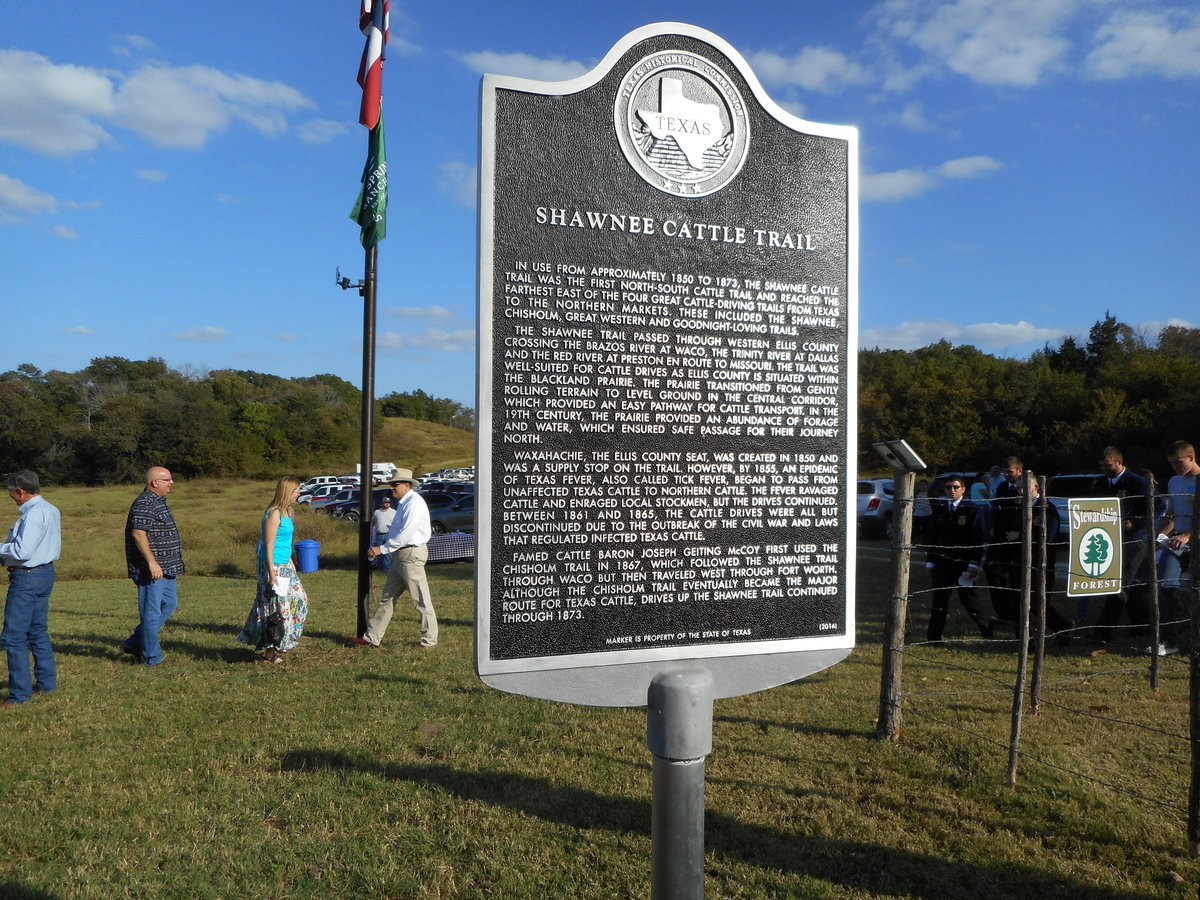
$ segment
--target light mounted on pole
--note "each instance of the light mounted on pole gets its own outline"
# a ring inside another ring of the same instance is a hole
[[[364,293],[365,287],[365,283],[362,279],[356,283],[352,282],[349,278],[342,275],[340,271],[340,267],[335,268],[335,284],[344,290],[355,288],[359,293],[361,297]]]

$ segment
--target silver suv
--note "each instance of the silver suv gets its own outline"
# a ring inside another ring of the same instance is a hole
[[[860,479],[857,483],[857,521],[864,537],[885,537],[891,534],[894,486],[893,479]]]

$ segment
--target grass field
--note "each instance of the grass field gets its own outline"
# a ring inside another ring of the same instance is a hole
[[[0,898],[648,897],[651,764],[643,711],[568,706],[499,693],[481,685],[472,671],[472,565],[429,568],[443,636],[436,650],[417,649],[415,613],[399,614],[381,649],[351,649],[344,641],[355,625],[354,529],[302,517],[299,536],[321,535],[322,569],[305,577],[312,611],[302,644],[283,666],[267,666],[234,639],[252,599],[251,543],[270,485],[182,483],[170,500],[188,540],[189,569],[180,584],[181,608],[162,634],[168,662],[152,670],[133,665],[116,648],[136,621],[132,588],[120,575],[119,530],[131,489],[60,489],[50,498],[67,512],[63,574],[52,599],[51,629],[60,669],[60,690],[0,715]],[[886,560],[880,544],[859,554],[860,644],[848,660],[803,682],[715,704],[714,750],[707,760],[707,888],[709,897],[1136,898],[1196,896],[1198,866],[1185,853],[1187,667],[1171,660],[1157,695],[1147,687],[1145,660],[1123,652],[1056,651],[1047,662],[1047,706],[1026,721],[1022,761],[1017,789],[1006,788],[1008,718],[1015,661],[1011,645],[969,642],[953,648],[913,647],[905,669],[910,696],[901,742],[874,740]],[[94,551],[79,569],[70,558],[106,541]]]

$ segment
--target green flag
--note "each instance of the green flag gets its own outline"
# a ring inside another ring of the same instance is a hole
[[[363,187],[349,216],[361,226],[361,244],[367,249],[386,236],[387,178],[387,170],[382,115],[377,124],[370,132],[368,157],[361,179]]]

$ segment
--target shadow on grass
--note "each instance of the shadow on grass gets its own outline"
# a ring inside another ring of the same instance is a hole
[[[406,675],[381,675],[374,673],[362,673],[356,677],[356,681],[375,681],[390,684],[398,684],[423,685],[427,683],[425,680]]]
[[[740,716],[714,716],[714,722],[721,722],[735,724],[748,724],[757,726],[765,732],[769,728],[779,728],[800,733],[846,737],[870,738],[874,736],[874,729],[855,729],[820,727],[806,725],[794,722],[771,721],[752,717]]]
[[[121,656],[119,645],[120,641],[109,635],[87,634],[59,634],[51,633],[51,640],[55,655],[65,655],[96,658],[113,658]],[[6,896],[0,893],[0,897]]]
[[[705,820],[706,851],[732,862],[819,879],[844,888],[890,896],[900,895],[934,900],[1064,896],[1082,900],[1144,900],[1146,894],[1095,887],[1045,872],[1019,867],[1000,868],[943,859],[876,844],[845,839],[807,838],[709,813]],[[293,750],[282,759],[282,769],[294,772],[361,772],[392,780],[428,785],[466,800],[507,808],[571,828],[600,828],[621,833],[650,835],[651,803],[611,797],[541,779],[506,772],[471,772],[440,764],[384,764],[325,750]]]
[[[11,880],[0,881],[0,896],[6,900],[60,900],[60,895],[27,886]]]

